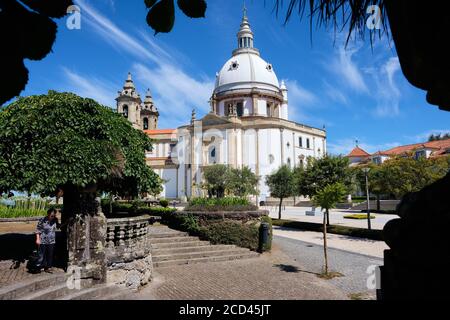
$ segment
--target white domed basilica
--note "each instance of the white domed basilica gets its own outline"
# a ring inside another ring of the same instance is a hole
[[[136,91],[130,75],[117,100],[117,110],[129,119],[135,127],[143,130],[155,141],[153,151],[147,153],[147,162],[165,181],[162,197],[171,198],[195,197],[201,195],[202,171],[205,166],[216,164],[223,164],[238,168],[247,166],[260,177],[259,192],[256,202],[270,197],[270,192],[265,183],[265,177],[284,164],[294,167],[304,165],[309,157],[322,157],[326,152],[326,131],[289,121],[288,102],[288,90],[284,82],[280,84],[273,66],[261,58],[259,50],[254,47],[254,37],[245,11],[237,38],[237,48],[216,76],[216,84],[210,100],[211,111],[201,119],[197,119],[194,110],[189,124],[175,129],[157,129],[157,123],[159,114],[149,92],[143,104]]]

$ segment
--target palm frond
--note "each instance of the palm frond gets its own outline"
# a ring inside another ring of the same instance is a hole
[[[389,30],[387,16],[384,4],[385,0],[275,0],[274,10],[277,17],[283,11],[287,2],[287,8],[285,14],[284,22],[286,25],[296,11],[300,19],[304,18],[306,12],[308,12],[311,31],[315,21],[317,27],[325,26],[326,27],[333,26],[335,33],[342,32],[348,27],[347,44],[354,33],[364,40],[365,35],[367,31],[369,32],[371,45],[377,34],[379,38],[384,34],[389,37]],[[381,16],[381,29],[377,30],[370,30],[365,26],[369,15],[367,11],[370,5],[375,5],[379,7]]]

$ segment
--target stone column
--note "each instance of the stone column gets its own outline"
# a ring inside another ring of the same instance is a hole
[[[284,129],[282,128],[280,128],[280,135],[281,151],[281,164],[283,165],[285,163],[284,160],[284,134],[283,136]]]
[[[107,221],[101,210],[100,198],[96,198],[96,186],[91,186],[80,191],[76,190],[75,187],[65,190],[64,203],[65,207],[64,212],[68,221],[67,233],[68,267],[79,268],[81,279],[90,279],[95,283],[106,283],[106,271],[107,264],[105,251],[106,243]]]

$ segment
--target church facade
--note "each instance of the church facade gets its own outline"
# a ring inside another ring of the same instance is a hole
[[[265,177],[284,164],[292,167],[305,165],[309,157],[319,158],[326,154],[326,134],[324,130],[297,123],[289,120],[288,90],[284,81],[279,82],[272,65],[261,58],[259,50],[254,47],[254,36],[245,12],[237,37],[237,49],[232,52],[232,56],[216,75],[216,84],[210,100],[210,113],[198,120],[194,110],[189,123],[176,129],[158,129],[159,114],[149,91],[143,102],[136,90],[130,74],[117,99],[117,111],[129,119],[135,128],[143,130],[154,140],[154,149],[147,153],[147,163],[164,179],[164,192],[159,196],[169,198],[180,198],[201,196],[202,171],[205,167],[215,164],[224,164],[236,168],[249,167],[260,179],[258,200],[263,201],[270,196],[270,191],[265,182]]]

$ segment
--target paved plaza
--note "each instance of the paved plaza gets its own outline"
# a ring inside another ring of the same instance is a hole
[[[312,207],[283,207],[282,214],[282,219],[297,221],[319,223],[323,223],[323,216],[318,207],[316,216],[307,216],[305,211],[310,211]],[[359,220],[345,219],[343,216],[353,214],[361,214],[361,211],[349,210],[334,209],[330,211],[330,222],[332,225],[336,225],[360,228],[367,228],[367,220]],[[382,230],[385,224],[389,221],[398,217],[397,215],[391,214],[373,214],[376,218],[371,220],[372,228],[376,230]],[[274,206],[268,206],[263,208],[270,211],[270,217],[278,219],[278,207]]]

